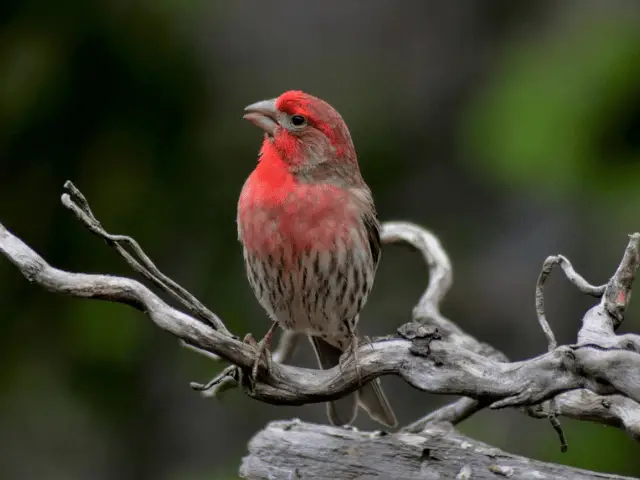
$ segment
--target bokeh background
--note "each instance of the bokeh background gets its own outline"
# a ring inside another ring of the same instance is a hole
[[[235,221],[237,195],[256,158],[262,133],[241,118],[244,105],[300,88],[327,100],[341,112],[350,126],[364,175],[373,190],[382,220],[405,219],[423,224],[437,233],[454,261],[455,282],[443,311],[468,331],[519,360],[546,350],[533,308],[534,283],[545,256],[563,252],[590,281],[603,283],[616,267],[630,232],[640,230],[640,2],[627,0],[400,2],[392,0],[300,2],[284,1],[88,1],[6,0],[0,5],[0,221],[58,267],[79,271],[133,274],[115,252],[83,228],[59,202],[64,180],[71,179],[86,195],[106,229],[134,236],[163,270],[193,292],[226,321],[234,333],[261,336],[269,325],[244,277]],[[223,367],[182,348],[140,313],[124,306],[52,295],[28,283],[8,261],[0,260],[0,479],[175,479],[234,478],[250,437],[272,419],[297,417],[325,422],[323,405],[287,408],[262,405],[233,390],[221,401],[203,399],[189,389],[190,380],[206,381]],[[545,420],[532,420],[514,411],[482,412],[460,426],[465,433],[522,455],[610,472],[640,476],[639,446],[619,431],[599,425],[563,420],[570,451],[561,455],[556,435]],[[426,281],[426,269],[414,252],[387,246],[362,325],[365,334],[386,334],[405,322]],[[593,303],[557,274],[548,283],[548,316],[561,342],[573,341],[582,313]],[[403,424],[452,399],[417,393],[395,378],[383,381]],[[639,331],[639,302],[633,303],[623,330]],[[306,342],[294,361],[313,366]],[[374,426],[361,417],[358,426]]]

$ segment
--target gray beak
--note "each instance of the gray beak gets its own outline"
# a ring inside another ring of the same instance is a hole
[[[249,121],[255,125],[263,129],[268,135],[273,136],[275,130],[278,125],[276,118],[277,111],[275,106],[276,102],[276,99],[270,99],[257,102],[244,108],[245,114],[243,118]]]

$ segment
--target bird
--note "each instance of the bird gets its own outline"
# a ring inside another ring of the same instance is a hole
[[[350,132],[341,115],[328,103],[300,90],[289,90],[274,98],[253,103],[244,109],[244,119],[265,131],[256,166],[244,183],[238,200],[237,213],[238,239],[242,245],[245,270],[255,296],[272,321],[271,327],[260,343],[254,371],[256,375],[261,353],[268,351],[272,333],[276,327],[308,336],[322,370],[342,365],[345,358],[352,354],[358,369],[356,352],[359,341],[356,327],[360,313],[372,289],[381,254],[380,225],[371,191],[361,174]],[[326,403],[328,419],[332,425],[347,425],[355,421],[359,405],[377,422],[391,428],[397,425],[396,418],[377,377],[346,397]]]

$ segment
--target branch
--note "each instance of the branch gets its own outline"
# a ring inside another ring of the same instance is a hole
[[[443,340],[438,331],[418,324],[407,324],[399,329],[400,338],[380,340],[360,348],[358,355],[362,380],[366,382],[382,375],[396,374],[415,387],[429,393],[462,395],[491,401],[493,408],[536,404],[562,392],[585,387],[597,393],[611,394],[618,393],[640,402],[640,355],[616,346],[605,348],[592,344],[559,347],[553,351],[525,361],[509,363],[497,361]],[[246,370],[252,367],[255,353],[253,348],[166,304],[145,286],[134,280],[120,277],[66,272],[50,266],[40,256],[0,225],[0,249],[21,271],[27,279],[51,291],[86,298],[94,298],[128,304],[148,314],[159,327],[207,352],[214,353]],[[315,370],[274,363],[271,372],[261,371],[263,378],[254,385],[246,385],[252,397],[268,403],[287,405],[299,405],[336,399],[358,389],[358,376],[352,359],[329,370]]]
[[[382,435],[378,433],[352,431],[333,427],[309,424],[294,420],[272,422],[252,439],[249,445],[249,454],[243,460],[239,475],[247,479],[340,479],[344,478],[418,480],[437,478],[486,480],[494,480],[502,478],[552,480],[562,479],[583,480],[620,480],[630,478],[614,475],[597,473],[538,461],[511,454],[460,434],[452,428],[445,425],[431,425],[419,434]]]
[[[587,390],[582,389],[565,393],[555,397],[555,407],[557,415],[577,420],[590,421],[603,424],[622,429],[636,441],[640,441],[640,407],[635,401],[620,395],[614,395],[602,396]],[[549,403],[526,408],[525,412],[535,418],[549,418]]]
[[[409,222],[386,222],[382,227],[381,235],[383,242],[388,243],[404,242],[420,252],[429,270],[429,279],[427,288],[413,311],[414,319],[424,325],[431,326],[438,329],[441,336],[451,343],[499,361],[507,361],[506,355],[487,344],[479,341],[465,332],[453,322],[440,313],[440,304],[450,289],[453,281],[453,275],[450,259],[437,238],[430,232]],[[403,431],[413,433],[418,433],[428,424],[433,422],[444,421],[456,424],[462,421],[486,407],[486,402],[482,402],[469,398],[462,398],[431,413],[405,427]]]
[[[536,290],[536,309],[549,343],[549,352],[523,361],[509,362],[501,352],[469,335],[440,313],[440,304],[452,284],[451,264],[437,238],[428,231],[407,222],[390,222],[383,225],[382,238],[385,243],[406,242],[420,251],[429,266],[429,285],[414,310],[414,321],[400,327],[396,335],[363,345],[358,351],[358,370],[352,358],[329,370],[308,369],[285,365],[297,343],[297,335],[286,333],[269,370],[261,363],[257,382],[246,375],[252,368],[256,352],[253,346],[242,342],[228,330],[222,321],[185,290],[160,272],[132,238],[106,232],[92,213],[84,196],[68,181],[62,201],[91,231],[107,241],[133,268],[184,305],[194,316],[189,315],[169,305],[142,283],[129,278],[68,272],[53,267],[0,223],[0,250],[29,280],[52,292],[127,304],[147,314],[156,325],[176,336],[196,351],[232,363],[208,385],[195,385],[209,396],[239,385],[254,399],[273,404],[297,405],[335,400],[359,388],[361,381],[367,382],[383,375],[398,375],[415,388],[429,393],[459,395],[465,397],[406,427],[406,431],[420,431],[435,421],[459,422],[483,408],[522,407],[530,416],[548,416],[561,434],[555,415],[591,420],[626,429],[634,438],[640,439],[638,427],[640,392],[640,336],[634,334],[616,335],[615,331],[623,321],[640,257],[638,249],[640,234],[631,235],[621,263],[605,287],[593,287],[577,273],[563,256],[551,257],[545,262]],[[575,344],[558,346],[544,314],[543,283],[555,264],[561,266],[569,279],[583,292],[601,298],[599,303],[586,312]],[[123,245],[134,250],[132,255]]]
[[[230,335],[222,321],[189,292],[160,271],[133,238],[123,235],[115,235],[107,233],[94,215],[84,195],[68,180],[63,186],[67,191],[61,198],[62,204],[74,214],[91,232],[104,239],[108,245],[114,248],[134,270],[140,273],[146,278],[171,295],[201,319],[223,333]],[[134,251],[134,255],[125,249],[125,245]]]
[[[436,327],[443,337],[452,344],[498,360],[506,360],[506,356],[488,344],[479,341],[466,333],[452,321],[442,315],[440,311],[440,304],[448,292],[452,284],[453,276],[450,260],[437,238],[430,232],[414,224],[407,222],[386,222],[382,225],[381,234],[382,241],[387,244],[403,242],[411,246],[421,253],[429,269],[429,279],[427,287],[413,311],[414,320],[424,325]]]
[[[578,344],[592,343],[639,352],[637,334],[614,336],[614,319],[608,312],[617,310],[623,312],[630,298],[630,290],[638,263],[638,233],[631,236],[623,258],[617,272],[607,284],[600,286],[593,286],[577,273],[567,258],[560,255],[550,257],[545,260],[536,288],[536,310],[540,324],[548,340],[550,350],[556,347],[555,337],[546,319],[544,308],[544,283],[555,265],[560,265],[568,280],[582,292],[595,297],[602,298],[606,288],[610,286],[610,292],[601,303],[586,313],[583,322],[583,326],[578,335]],[[555,397],[552,402],[524,408],[524,412],[536,418],[549,418],[558,430],[555,416],[564,416],[575,419],[593,421],[624,429],[633,439],[640,440],[640,404],[618,395],[602,396],[582,389],[561,394]],[[455,424],[467,418],[484,407],[480,402],[467,398],[462,398],[431,413],[405,427],[403,431],[416,433],[430,423],[440,421],[446,421]],[[458,328],[454,330],[458,344],[470,346],[476,352],[506,361],[506,356],[487,345],[488,350],[481,348],[479,343],[472,337]],[[431,307],[431,311],[437,311],[436,315],[418,317],[425,323],[442,328],[442,318],[437,308]],[[610,299],[616,300],[621,298],[617,290],[622,290],[626,303],[618,306],[612,304]],[[443,262],[446,269],[450,264],[444,253],[437,253],[438,258],[444,258]],[[438,244],[431,241],[428,248],[440,248]],[[444,331],[450,331],[450,322],[445,324]],[[605,301],[609,302],[607,307]]]
[[[594,287],[591,285],[575,271],[570,261],[565,257],[561,255],[547,257],[545,261],[537,281],[535,295],[535,303],[538,320],[548,342],[549,352],[557,347],[557,342],[554,334],[546,318],[544,303],[544,285],[554,266],[560,265],[564,272],[568,280],[584,293],[592,295],[600,298],[604,293],[606,286]]]

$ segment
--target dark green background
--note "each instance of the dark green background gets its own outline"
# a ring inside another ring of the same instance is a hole
[[[616,267],[630,232],[640,229],[640,3],[620,0],[569,2],[491,0],[449,2],[372,0],[367,2],[207,1],[6,1],[0,7],[0,221],[56,266],[77,271],[132,274],[118,255],[89,233],[59,203],[63,182],[71,179],[86,195],[107,230],[133,235],[161,268],[212,308],[236,334],[261,336],[269,325],[245,281],[235,222],[236,202],[242,183],[254,165],[262,133],[241,119],[243,106],[295,87],[329,100],[343,115],[352,131],[364,176],[372,188],[382,220],[405,219],[423,224],[438,234],[452,258],[456,281],[443,309],[465,329],[517,360],[543,352],[547,346],[534,318],[533,291],[539,269],[546,255],[562,253],[593,283],[604,282]],[[0,261],[0,479],[182,479],[233,478],[249,437],[271,419],[296,417],[325,422],[322,404],[291,409],[262,405],[231,391],[222,402],[203,399],[189,389],[189,381],[209,379],[221,366],[182,348],[140,313],[124,306],[55,296],[29,284],[8,261]],[[611,472],[640,475],[637,445],[619,430],[564,420],[570,450],[563,456],[550,426],[512,411],[482,412],[461,426],[464,432],[516,453]],[[365,334],[385,334],[406,320],[427,279],[424,267],[410,250],[386,247],[376,286],[362,317]],[[549,281],[548,317],[562,343],[573,341],[582,313],[592,304],[558,275]],[[450,399],[418,393],[395,378],[384,381],[403,424]],[[637,302],[632,304],[623,330],[639,331]],[[306,345],[296,362],[312,366]]]

